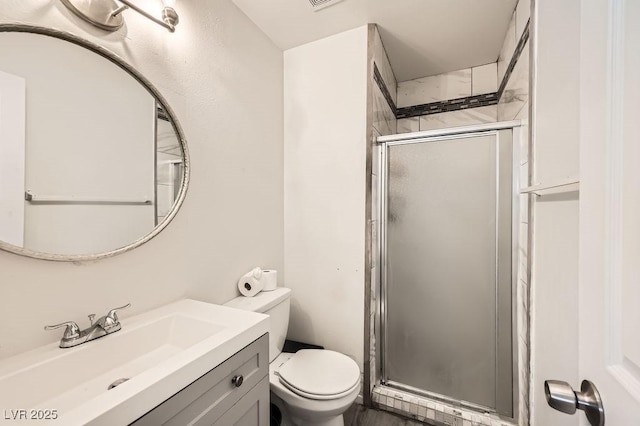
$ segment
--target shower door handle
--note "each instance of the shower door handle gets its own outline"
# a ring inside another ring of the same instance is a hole
[[[554,380],[546,380],[544,385],[546,400],[551,407],[562,412],[569,414],[574,414],[577,409],[584,411],[591,426],[604,426],[605,422],[604,409],[600,395],[597,389],[593,383],[587,380],[582,380],[581,389],[579,392],[573,390],[571,386],[566,382]]]

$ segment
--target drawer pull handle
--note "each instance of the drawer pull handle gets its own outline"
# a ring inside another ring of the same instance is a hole
[[[240,387],[243,383],[244,379],[242,375],[237,375],[232,377],[232,384],[236,385],[234,386],[236,387]]]

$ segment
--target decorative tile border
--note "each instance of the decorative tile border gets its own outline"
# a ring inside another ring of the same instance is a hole
[[[523,32],[509,64],[505,72],[505,74],[497,91],[498,99],[500,99],[513,72],[523,50],[526,44],[529,39],[530,29],[530,21],[528,21]]]
[[[480,413],[426,398],[384,386],[376,386],[373,391],[373,402],[377,408],[435,426],[516,426],[515,424],[501,419],[496,415],[488,413]]]
[[[387,86],[382,77],[376,64],[374,62],[374,80],[377,84],[391,109],[394,113],[398,110],[389,91]]]
[[[485,94],[454,99],[400,108],[396,109],[396,118],[400,119],[454,111],[471,108],[480,107],[498,104],[499,99],[498,95],[495,91],[494,93]]]

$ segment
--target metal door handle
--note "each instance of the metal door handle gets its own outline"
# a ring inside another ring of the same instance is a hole
[[[593,383],[587,380],[582,381],[580,392],[574,391],[570,385],[566,382],[554,380],[548,380],[544,383],[546,400],[551,407],[562,412],[569,414],[574,414],[577,409],[584,411],[591,426],[604,426],[605,422],[604,409],[600,395],[597,389]]]

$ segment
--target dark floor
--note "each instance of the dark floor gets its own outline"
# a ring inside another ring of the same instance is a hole
[[[344,414],[344,425],[347,426],[424,426],[425,424],[417,421],[404,418],[388,412],[370,409],[358,404],[353,404]]]

